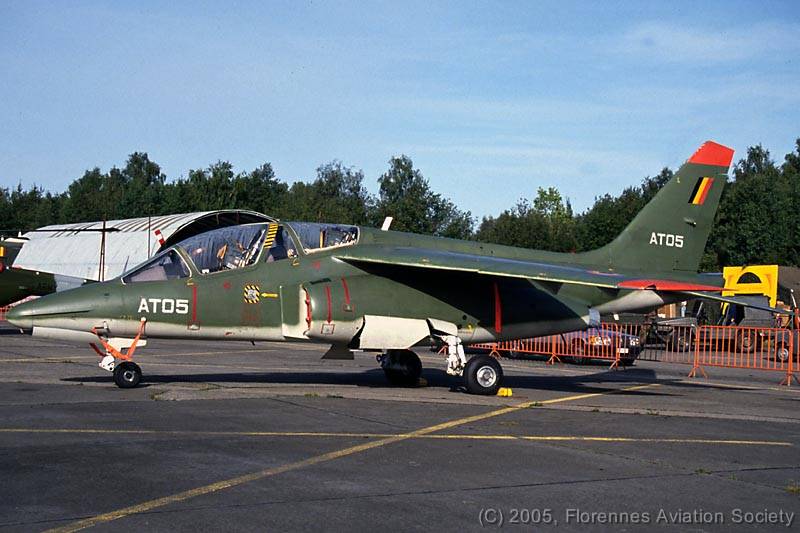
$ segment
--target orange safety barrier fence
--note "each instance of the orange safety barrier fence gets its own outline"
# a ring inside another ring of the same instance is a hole
[[[781,372],[785,374],[782,384],[790,385],[792,381],[798,379],[794,375],[797,370],[797,348],[795,344],[796,330],[781,328],[744,327],[728,326],[701,326],[698,330],[693,366],[689,376],[694,377],[699,373],[706,377],[705,367],[720,367]]]
[[[693,364],[694,356],[694,347],[696,336],[696,327],[691,325],[671,326],[656,325],[648,323],[640,324],[625,324],[618,324],[623,333],[640,339],[640,353],[638,359],[643,360],[685,364]]]
[[[590,359],[605,360],[610,361],[612,369],[620,365],[621,356],[621,339],[618,324],[602,324],[600,328],[590,328],[586,330],[551,336],[553,340],[553,352],[549,363],[559,361],[567,357],[576,362],[583,362]],[[626,348],[626,353],[630,350]]]
[[[786,374],[782,383],[789,384],[798,378],[794,375],[800,371],[800,343],[798,339],[800,328],[800,316],[794,316],[795,328],[777,328],[722,326],[655,326],[651,324],[626,324],[604,323],[599,327],[581,331],[528,339],[472,345],[476,348],[486,349],[497,355],[504,354],[515,358],[523,354],[547,356],[549,363],[568,361],[581,363],[590,360],[605,360],[610,362],[612,368],[629,363],[636,359],[693,365],[689,376],[706,375],[704,367],[719,367],[773,371]]]
[[[632,356],[630,348],[638,348],[628,346],[621,335],[621,330],[617,324],[602,324],[600,328],[591,328],[587,330],[534,338],[472,345],[473,348],[489,350],[493,354],[505,354],[512,357],[517,357],[523,354],[547,356],[549,365],[568,358],[574,361],[581,362],[594,359],[610,361],[612,369],[618,367],[622,360]]]

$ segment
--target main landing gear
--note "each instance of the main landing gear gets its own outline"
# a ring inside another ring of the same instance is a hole
[[[494,356],[482,354],[476,355],[467,360],[460,339],[455,336],[447,336],[441,339],[447,346],[447,374],[463,377],[465,388],[470,394],[485,395],[496,395],[501,387],[503,379],[503,370],[498,360]],[[422,367],[419,357],[412,350],[387,350],[387,352],[378,356],[377,359],[384,371],[388,381],[393,385],[408,387],[417,386],[420,382]]]
[[[387,352],[378,356],[377,359],[383,369],[387,379],[392,385],[406,387],[417,386],[420,381],[422,370],[422,365],[418,356],[412,350],[388,350]]]
[[[457,376],[463,376],[466,389],[470,394],[485,395],[496,395],[501,386],[503,378],[503,370],[497,359],[490,355],[481,354],[473,356],[467,361],[462,343],[459,337],[452,335],[447,335],[440,338],[447,346],[447,374]]]

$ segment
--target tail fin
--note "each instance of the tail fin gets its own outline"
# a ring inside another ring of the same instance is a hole
[[[727,172],[733,157],[734,150],[711,141],[706,141],[639,213],[618,237],[604,247],[587,253],[584,258],[589,263],[618,270],[678,271],[696,272],[708,239],[726,180]]]

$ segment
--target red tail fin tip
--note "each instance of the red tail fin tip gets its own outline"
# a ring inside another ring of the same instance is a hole
[[[709,165],[725,167],[729,167],[733,157],[734,150],[712,141],[707,141],[696,151],[688,161],[689,163]]]

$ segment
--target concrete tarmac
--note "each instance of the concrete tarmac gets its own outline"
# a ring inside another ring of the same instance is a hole
[[[457,380],[446,376],[442,358],[420,350],[427,386],[408,389],[389,387],[372,354],[357,354],[355,361],[320,361],[326,347],[303,344],[153,341],[135,356],[144,373],[143,386],[129,391],[117,388],[89,348],[20,336],[6,325],[0,331],[0,531],[136,530],[175,531],[220,530],[443,530],[525,529],[578,530],[637,529],[663,525],[699,531],[729,528],[783,530],[800,525],[800,386],[779,387],[780,374],[712,369],[708,379],[686,379],[687,366],[642,362],[627,370],[609,371],[603,366],[547,365],[540,361],[502,360],[512,398],[466,395]]]

